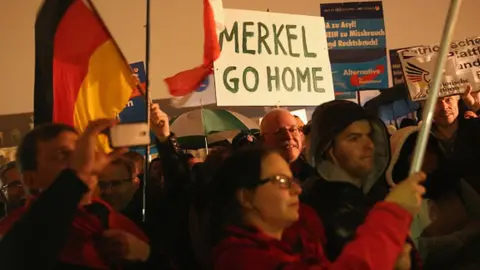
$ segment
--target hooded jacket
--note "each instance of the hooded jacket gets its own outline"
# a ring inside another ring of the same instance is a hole
[[[389,148],[387,131],[383,123],[379,120],[368,116],[363,108],[353,102],[337,100],[320,105],[315,111],[312,118],[312,124],[310,136],[309,161],[316,169],[320,177],[305,184],[303,188],[302,200],[316,210],[324,224],[327,239],[326,252],[329,259],[333,261],[338,257],[344,246],[355,238],[355,231],[365,220],[368,213],[373,206],[375,201],[367,195],[376,184],[380,177],[384,186],[383,175],[388,165],[390,152]],[[324,159],[324,154],[332,144],[333,138],[351,124],[359,120],[369,120],[372,128],[372,139],[375,145],[374,162],[374,168],[365,180],[363,186],[359,187],[345,171],[328,160]],[[386,188],[379,197],[383,199],[387,191]]]
[[[469,245],[479,241],[480,228],[471,227],[463,228],[459,230],[450,230],[451,232],[443,235],[426,237],[422,236],[424,232],[432,223],[430,209],[431,203],[450,205],[440,214],[445,216],[440,222],[446,221],[446,225],[440,226],[446,228],[455,228],[459,222],[461,223],[467,219],[480,219],[480,196],[463,180],[459,178],[454,174],[450,163],[443,157],[443,153],[435,137],[430,136],[426,154],[437,156],[437,169],[427,175],[427,179],[424,184],[427,190],[426,197],[419,213],[415,217],[411,229],[411,236],[415,242],[426,268],[436,269],[454,266],[462,250]],[[391,137],[391,146],[392,160],[386,172],[386,180],[388,185],[392,187],[407,177],[410,169],[409,156],[413,154],[419,128],[413,126],[400,129]]]

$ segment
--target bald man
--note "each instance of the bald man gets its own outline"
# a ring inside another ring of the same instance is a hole
[[[316,175],[315,170],[310,167],[301,153],[303,149],[303,134],[294,116],[287,110],[279,108],[276,108],[267,113],[262,120],[260,130],[260,134],[262,137],[264,146],[277,149],[280,153],[290,164],[295,177],[303,183],[307,178]]]

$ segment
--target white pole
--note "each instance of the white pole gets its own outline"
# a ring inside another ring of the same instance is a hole
[[[423,117],[422,119],[423,123],[420,129],[416,144],[411,168],[410,169],[410,174],[411,174],[421,171],[427,145],[432,124],[434,109],[435,108],[439,92],[443,74],[443,70],[445,66],[450,48],[451,41],[461,4],[462,0],[451,0],[447,17],[443,31],[440,49],[438,53],[437,61],[431,86],[430,87],[428,96],[425,107],[423,111]]]

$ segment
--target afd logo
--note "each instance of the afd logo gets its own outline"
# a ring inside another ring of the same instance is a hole
[[[196,91],[197,92],[202,92],[208,89],[208,88],[210,84],[210,76],[207,76],[204,80],[200,85]]]
[[[430,72],[415,65],[411,63],[407,63],[406,66],[406,75],[407,79],[413,83],[419,84],[419,85],[421,89],[425,88],[429,86],[431,80],[430,75],[431,77]]]

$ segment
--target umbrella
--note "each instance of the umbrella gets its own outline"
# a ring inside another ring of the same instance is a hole
[[[209,143],[211,143],[222,140],[231,140],[239,131],[246,130],[259,129],[259,125],[254,121],[247,117],[238,113],[231,111],[219,109],[196,109],[183,114],[171,120],[170,127],[171,131],[179,138],[179,142],[183,145],[193,149],[205,147],[205,137]]]
[[[367,111],[376,115],[384,121],[391,121],[406,115],[411,112],[417,111],[420,105],[416,102],[412,102],[408,95],[408,91],[403,83],[390,88],[382,89],[380,95],[366,102],[364,106]]]

